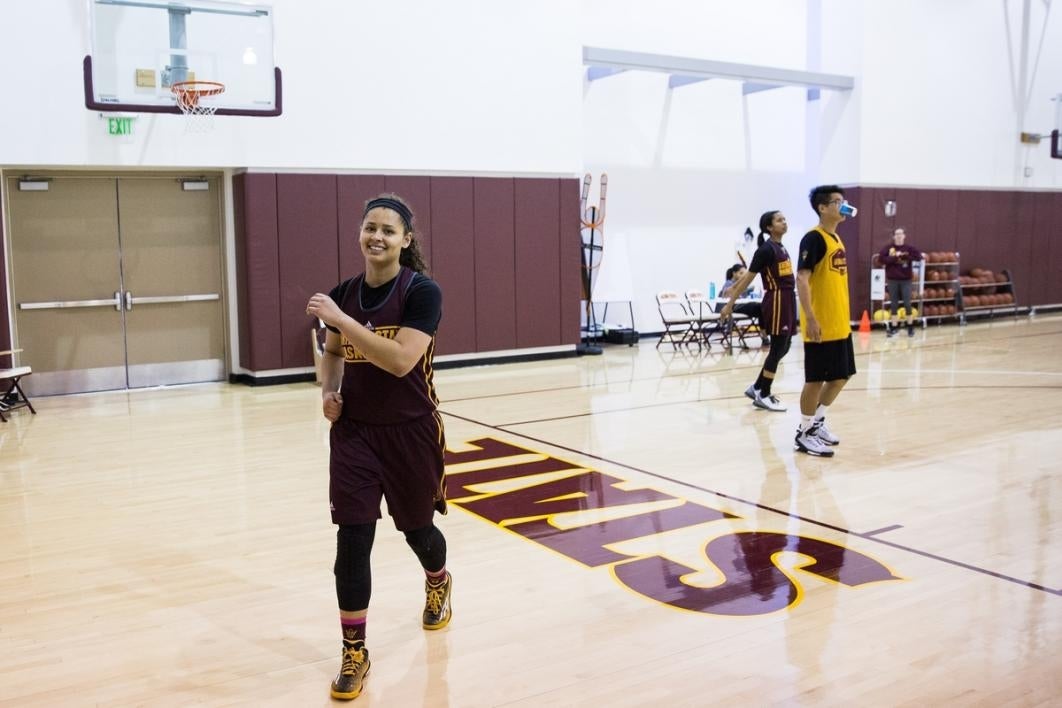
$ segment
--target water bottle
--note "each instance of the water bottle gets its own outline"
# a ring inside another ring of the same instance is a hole
[[[716,285],[714,281],[711,281],[709,285],[709,300],[716,300]]]

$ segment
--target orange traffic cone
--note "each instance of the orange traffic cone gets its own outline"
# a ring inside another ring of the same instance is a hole
[[[871,326],[868,311],[864,309],[860,322],[858,330],[861,333],[869,333],[871,330]]]

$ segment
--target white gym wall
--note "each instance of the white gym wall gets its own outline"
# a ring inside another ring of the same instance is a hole
[[[7,100],[0,116],[0,165],[150,167],[182,166],[432,173],[451,172],[574,175],[580,171],[581,50],[574,13],[564,0],[506,3],[485,0],[407,0],[379,3],[314,0],[274,0],[276,60],[283,73],[283,115],[278,118],[215,118],[213,133],[185,136],[182,116],[141,114],[132,140],[115,140],[96,113],[84,109],[81,60],[89,52],[88,1],[41,0],[32,2],[5,2],[0,10],[0,61]]]

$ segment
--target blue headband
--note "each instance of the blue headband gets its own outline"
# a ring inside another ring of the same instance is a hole
[[[366,205],[363,214],[363,220],[368,212],[375,208],[386,208],[395,211],[401,218],[407,231],[413,231],[412,226],[413,215],[409,208],[401,202],[389,197],[380,197],[370,200]]]

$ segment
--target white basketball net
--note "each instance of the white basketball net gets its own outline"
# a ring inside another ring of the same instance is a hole
[[[213,128],[213,118],[218,106],[205,104],[204,100],[211,101],[221,90],[208,95],[192,87],[185,88],[175,87],[173,91],[178,107],[187,118],[185,130],[186,133],[201,133],[210,132]]]

